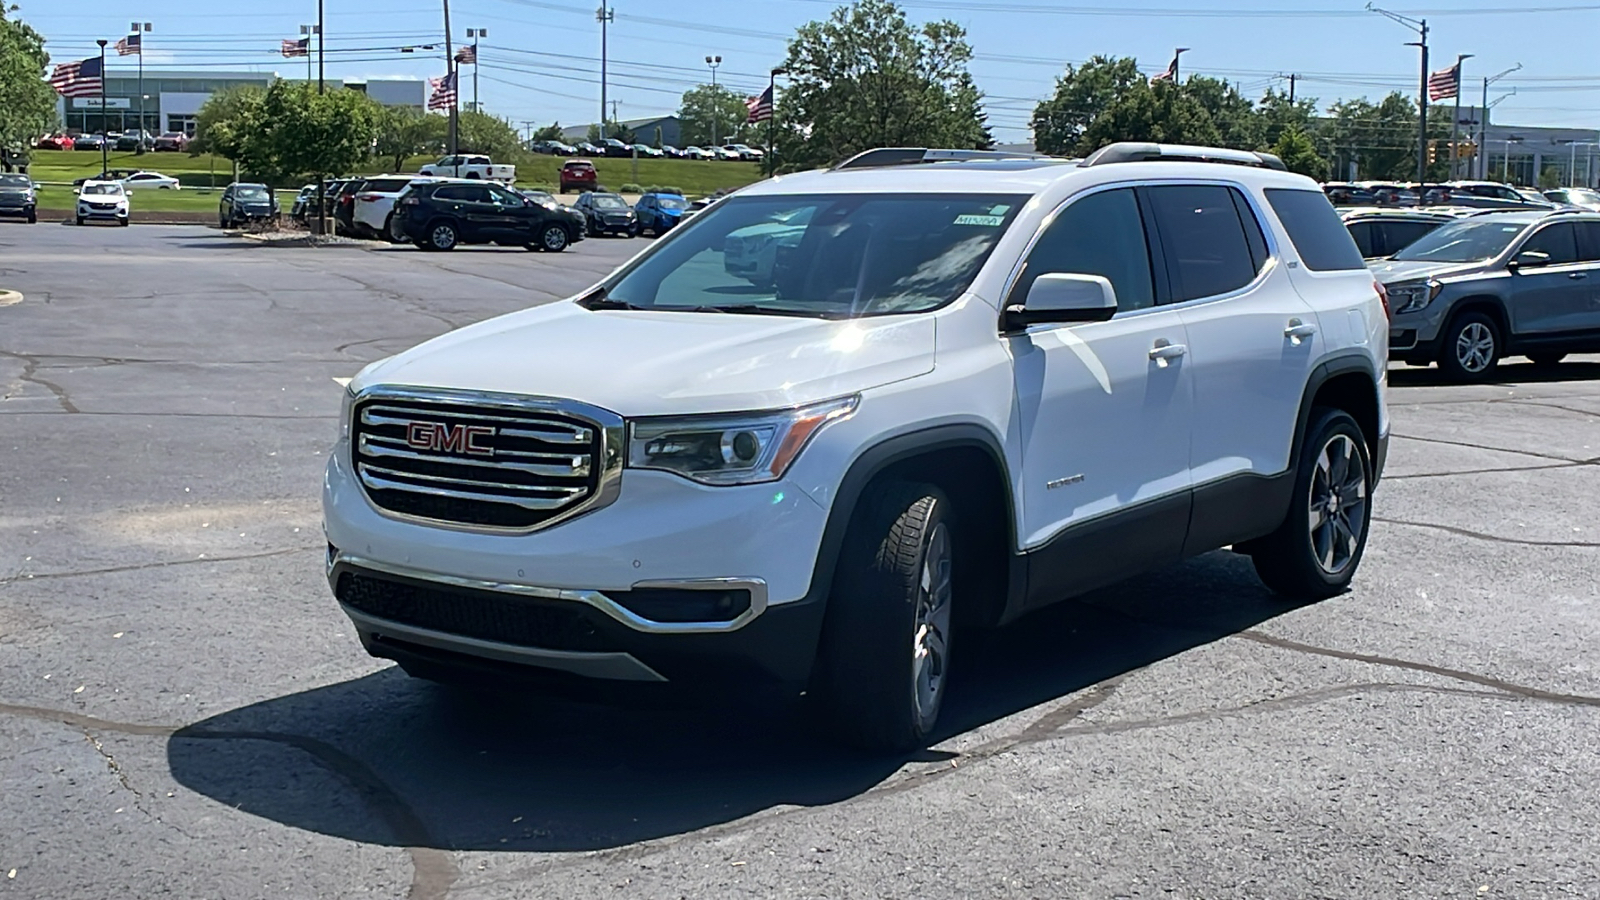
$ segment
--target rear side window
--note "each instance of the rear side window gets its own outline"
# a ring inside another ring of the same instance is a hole
[[[1440,223],[1417,221],[1391,221],[1383,225],[1384,238],[1379,256],[1392,256],[1438,227]]]
[[[1600,261],[1600,222],[1587,221],[1574,224],[1578,231],[1580,256],[1581,261]]]
[[[1356,222],[1348,224],[1347,229],[1354,240],[1363,258],[1372,258],[1383,254],[1377,250],[1378,244],[1379,227],[1377,223],[1371,222]]]
[[[1258,274],[1257,258],[1231,188],[1210,185],[1171,185],[1144,189],[1160,238],[1171,290],[1171,302],[1180,302],[1230,293],[1248,285]],[[1346,243],[1353,249],[1353,243],[1323,198]]]
[[[442,186],[434,192],[435,199],[465,202],[490,202],[487,190],[482,185],[458,184]]]
[[[1362,253],[1324,194],[1319,191],[1286,189],[1266,189],[1268,201],[1287,232],[1306,268],[1313,271],[1350,271],[1365,269]]]
[[[403,179],[375,179],[367,181],[364,187],[364,191],[384,193],[398,192],[411,183],[411,179],[405,178]]]

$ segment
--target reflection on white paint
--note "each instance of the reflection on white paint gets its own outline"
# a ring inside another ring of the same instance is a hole
[[[1093,376],[1106,394],[1112,394],[1112,389],[1108,372],[1090,346],[1074,333],[1071,328],[1058,328],[1054,332],[1065,346],[1078,357]]]
[[[864,343],[864,332],[858,327],[854,325],[847,325],[836,334],[831,343],[832,350],[849,353],[860,349]]]
[[[333,377],[332,380],[342,388],[348,387],[348,386],[353,379],[350,377]]]

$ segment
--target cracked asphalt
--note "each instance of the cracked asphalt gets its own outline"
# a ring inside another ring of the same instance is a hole
[[[1315,606],[1289,607],[1267,595],[1243,559],[1217,552],[1051,609],[962,647],[943,741],[910,759],[867,761],[835,753],[783,710],[591,707],[512,693],[477,698],[419,683],[364,655],[323,581],[317,495],[340,398],[333,379],[444,330],[579,290],[643,244],[592,239],[559,256],[484,248],[437,255],[402,249],[261,247],[195,227],[0,227],[0,285],[26,297],[0,310],[0,896],[522,898],[571,897],[1600,897],[1600,472],[1600,357],[1576,358],[1546,374],[1514,360],[1492,386],[1441,386],[1432,370],[1392,370],[1393,447],[1367,555],[1352,592]]]

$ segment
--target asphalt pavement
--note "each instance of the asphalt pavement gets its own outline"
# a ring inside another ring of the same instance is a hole
[[[560,255],[483,247],[436,255],[389,246],[265,246],[199,227],[85,228],[0,222],[0,285],[23,295],[0,309],[0,897],[560,897],[1596,897],[1600,885],[1600,357],[1578,358],[1547,373],[1513,360],[1492,386],[1442,386],[1430,369],[1391,372],[1394,442],[1367,557],[1351,593],[1314,606],[1287,606],[1266,593],[1242,558],[1217,552],[1056,607],[966,647],[941,742],[909,759],[868,761],[838,753],[782,709],[592,707],[509,692],[475,697],[418,682],[365,655],[326,587],[318,507],[321,468],[336,428],[341,379],[369,362],[461,325],[579,291],[646,243],[594,238]]]

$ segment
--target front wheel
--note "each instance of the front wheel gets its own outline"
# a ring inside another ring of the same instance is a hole
[[[1456,317],[1445,331],[1440,366],[1452,380],[1466,382],[1487,380],[1492,375],[1501,355],[1502,341],[1500,330],[1494,319],[1482,312],[1468,311]]]
[[[1371,518],[1372,467],[1364,435],[1355,419],[1342,409],[1314,409],[1296,471],[1293,500],[1283,522],[1274,533],[1252,544],[1249,551],[1259,578],[1273,591],[1290,599],[1322,600],[1346,590],[1363,555]]]
[[[956,537],[951,524],[949,501],[936,486],[914,483],[891,483],[873,487],[863,498],[848,532],[830,598],[817,666],[817,692],[843,741],[872,752],[901,752],[921,745],[931,737],[946,693],[954,599],[952,575],[956,559]]]
[[[81,216],[77,216],[75,221],[77,226],[83,226],[86,220]]]
[[[454,225],[447,222],[441,222],[434,225],[429,229],[428,244],[429,249],[440,251],[448,251],[454,249],[458,243],[459,237]]]
[[[547,225],[540,235],[539,245],[544,251],[557,253],[564,251],[569,243],[569,237],[566,229],[559,225]]]

